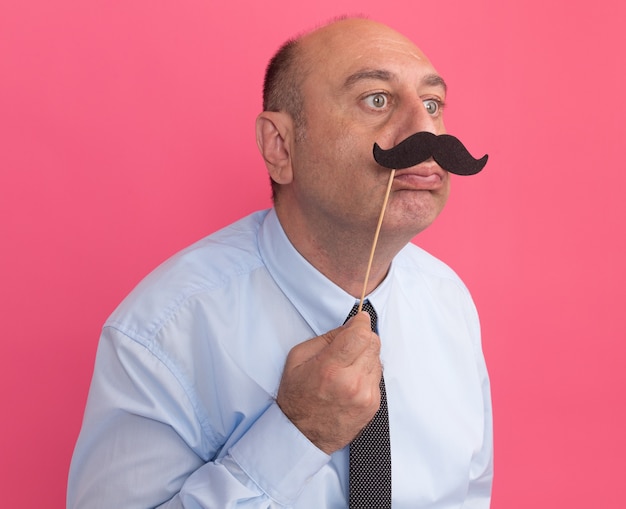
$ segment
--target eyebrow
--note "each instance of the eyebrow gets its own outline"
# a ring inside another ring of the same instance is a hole
[[[344,83],[344,88],[351,88],[356,84],[361,81],[367,80],[371,80],[390,81],[395,78],[395,75],[389,71],[382,69],[364,69],[356,72],[347,77]]]
[[[448,88],[446,83],[442,77],[437,74],[429,74],[422,79],[422,83],[427,86],[440,87],[446,92]]]
[[[384,69],[364,69],[356,72],[347,77],[343,86],[347,89],[352,87],[361,81],[369,80],[390,81],[398,78],[394,73]],[[447,85],[442,77],[437,74],[428,74],[422,78],[421,82],[423,85],[442,88],[447,93]]]

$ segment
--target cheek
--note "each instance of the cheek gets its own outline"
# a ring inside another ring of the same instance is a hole
[[[438,125],[437,132],[436,134],[447,134],[447,130],[446,130],[443,118],[441,118]]]
[[[306,138],[295,147],[294,154],[294,164],[310,173],[310,178],[324,179],[329,192],[345,193],[345,200],[353,201],[358,198],[351,195],[358,193],[364,193],[368,196],[377,189],[369,190],[368,186],[375,188],[382,186],[380,193],[384,193],[388,171],[382,171],[373,158],[373,141],[355,126],[351,127],[337,118],[329,118],[320,128],[320,122],[308,126],[306,132]]]

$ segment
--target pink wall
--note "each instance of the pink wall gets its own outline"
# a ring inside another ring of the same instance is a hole
[[[3,507],[36,508],[63,507],[68,464],[81,421],[100,325],[123,296],[154,266],[187,244],[246,213],[269,204],[267,178],[254,141],[253,121],[259,109],[262,73],[267,59],[284,38],[340,13],[365,13],[400,30],[418,42],[450,84],[448,130],[459,135],[476,154],[490,153],[488,168],[476,178],[454,178],[453,195],[444,215],[416,241],[451,264],[471,287],[482,315],[485,352],[492,376],[496,432],[495,509],[622,507],[626,426],[625,211],[626,172],[617,152],[624,149],[624,3],[617,0],[588,2],[530,0],[519,2],[450,0],[441,2],[352,0],[225,2],[22,0],[0,4],[0,303],[2,331],[0,342],[0,478]]]

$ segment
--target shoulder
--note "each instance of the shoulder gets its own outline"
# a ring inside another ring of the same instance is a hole
[[[179,252],[164,262],[144,278],[119,305],[104,325],[113,327],[132,337],[146,339],[157,333],[159,329],[183,304],[211,293],[216,293],[239,280],[264,267],[258,248],[258,231],[267,211],[260,211],[246,217],[202,239]]]
[[[456,331],[465,331],[475,348],[475,354],[480,355],[480,321],[475,304],[468,288],[455,271],[445,263],[414,244],[409,244],[394,258],[394,284],[400,289],[412,313],[416,315],[426,309],[431,320],[438,320],[444,330],[452,328]]]
[[[394,266],[404,274],[436,281],[458,287],[458,289],[469,294],[468,290],[464,283],[455,271],[445,263],[423,249],[412,243],[410,243],[400,251],[394,260]]]
[[[445,263],[421,248],[411,243],[401,250],[394,260],[394,278],[405,294],[409,295],[411,299],[427,302],[432,308],[445,309],[447,313],[460,313],[466,316],[473,322],[478,323],[477,313],[473,299],[466,285],[454,270]]]

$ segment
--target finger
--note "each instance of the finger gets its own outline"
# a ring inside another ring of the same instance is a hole
[[[327,347],[319,352],[318,357],[322,360],[333,360],[339,365],[345,367],[353,365],[358,359],[364,355],[376,357],[379,355],[380,343],[377,335],[371,331],[369,315],[365,312],[361,312],[355,316],[344,325],[338,329],[332,331],[326,335],[331,337],[331,340]]]
[[[343,325],[335,329],[331,330],[320,336],[309,339],[297,345],[290,351],[287,361],[287,366],[295,366],[307,361],[313,357],[321,355],[324,359],[328,358],[331,359],[337,355],[335,349],[346,350],[344,355],[339,355],[337,359],[344,365],[351,365],[355,357],[366,348],[369,343],[367,337],[372,337],[369,314],[363,311],[351,318]],[[358,337],[352,339],[352,348],[355,348],[354,352],[350,353],[348,347],[345,342],[350,340],[350,338],[341,338],[333,348],[323,356],[323,351],[329,346],[334,344],[338,336],[342,335],[351,330],[356,330],[358,334],[364,334],[366,337],[359,339]]]
[[[322,350],[328,346],[330,340],[322,336],[318,336],[305,341],[293,347],[287,356],[286,367],[292,366],[297,366],[311,359],[319,354]]]

